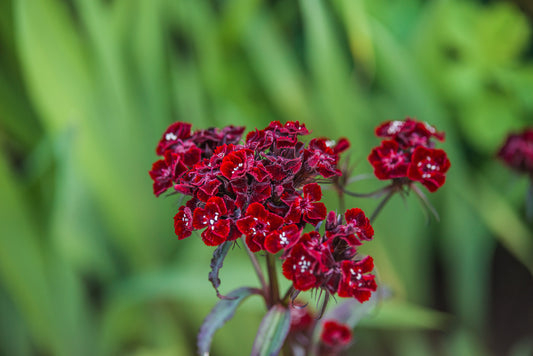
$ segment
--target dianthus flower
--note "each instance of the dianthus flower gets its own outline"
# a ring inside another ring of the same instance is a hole
[[[332,347],[347,346],[351,341],[352,337],[352,333],[350,328],[346,325],[337,322],[333,320],[328,320],[323,323],[323,329],[320,338],[321,342],[328,346]]]
[[[336,216],[334,212],[330,212],[326,220],[325,231],[323,235],[316,231],[303,234],[297,242],[285,250],[285,259],[283,263],[283,275],[293,282],[294,288],[300,291],[304,291],[314,288],[319,288],[327,291],[332,294],[336,293],[341,297],[353,297],[362,302],[368,300],[371,293],[377,289],[373,274],[369,274],[373,268],[372,258],[368,257],[358,260],[354,260],[357,256],[357,247],[361,244],[360,240],[370,240],[373,235],[373,230],[367,218],[359,208],[349,209],[345,214],[347,221],[344,225],[340,216]]]
[[[250,132],[242,143],[243,127],[230,126],[220,129],[213,128],[191,132],[191,124],[176,122],[169,126],[158,143],[156,153],[164,158],[153,164],[150,175],[153,180],[154,193],[158,196],[172,188],[177,192],[191,197],[178,211],[174,219],[175,232],[179,239],[187,238],[195,230],[202,230],[201,236],[206,245],[214,246],[233,240],[242,235],[246,235],[246,243],[252,252],[268,249],[273,253],[292,246],[299,237],[306,224],[316,225],[326,217],[326,207],[320,200],[322,195],[320,187],[315,182],[319,177],[326,178],[341,174],[336,166],[339,160],[339,154],[349,146],[347,139],[341,139],[338,144],[324,138],[312,139],[307,146],[299,137],[310,133],[304,125],[298,122],[288,122],[283,124],[275,120],[264,129]]]
[[[510,134],[501,148],[498,153],[498,157],[504,161],[508,166],[520,172],[533,174],[533,129],[528,128],[519,133]]]
[[[375,131],[377,136],[385,138],[380,146],[373,148],[368,158],[374,169],[374,173],[377,178],[383,180],[392,179],[399,184],[408,183],[412,181],[419,182],[431,192],[435,191],[445,183],[445,174],[450,167],[450,163],[445,152],[435,148],[434,138],[440,141],[444,141],[444,133],[437,131],[432,125],[408,118],[403,121],[388,121],[378,126]]]

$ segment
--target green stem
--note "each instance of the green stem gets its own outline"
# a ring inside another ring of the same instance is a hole
[[[369,219],[370,221],[370,223],[374,223],[375,220],[381,211],[388,201],[394,194],[398,190],[394,189],[390,189],[386,196],[381,201],[376,208]]]
[[[284,295],[281,299],[281,303],[284,305],[288,305],[289,301],[289,299],[292,294],[295,290],[296,289],[292,286],[288,288],[288,289]]]
[[[264,297],[267,298],[268,294],[268,288],[264,277],[261,268],[257,259],[253,252],[249,249],[244,239],[242,237],[242,241],[246,251],[250,259],[260,282],[262,290],[263,290]]]
[[[279,288],[276,270],[275,261],[275,256],[272,254],[267,254],[266,257],[268,274],[269,278],[270,286],[270,306],[274,305],[280,301],[279,292]]]

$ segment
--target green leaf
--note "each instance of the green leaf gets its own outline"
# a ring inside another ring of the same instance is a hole
[[[198,355],[208,355],[210,350],[212,339],[216,330],[220,328],[229,320],[233,317],[237,308],[243,300],[253,294],[261,294],[260,290],[253,288],[248,288],[244,287],[233,291],[228,294],[226,299],[220,300],[205,319],[200,329],[197,342],[198,350]]]
[[[263,319],[261,323],[252,349],[251,356],[272,356],[277,355],[282,347],[290,328],[290,309],[280,305],[274,305],[268,312]]]
[[[217,250],[214,251],[210,266],[211,270],[209,273],[209,280],[212,284],[215,289],[218,298],[227,299],[228,297],[221,295],[218,289],[221,282],[219,278],[219,272],[220,268],[222,268],[224,260],[230,248],[234,243],[231,241],[227,241],[215,249]]]

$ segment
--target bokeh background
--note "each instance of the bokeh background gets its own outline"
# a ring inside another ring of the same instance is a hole
[[[510,172],[494,156],[507,133],[533,124],[533,78],[532,5],[531,1],[385,0],[1,0],[0,5],[0,355],[194,355],[196,331],[217,299],[207,278],[212,251],[196,235],[178,242],[173,232],[172,219],[180,202],[176,196],[154,198],[148,171],[155,160],[155,146],[165,128],[173,121],[189,121],[195,129],[232,124],[263,128],[272,120],[300,120],[313,131],[312,136],[347,137],[352,141],[349,158],[356,174],[373,172],[365,157],[379,143],[372,130],[381,121],[417,117],[447,132],[444,148],[453,162],[445,186],[429,198],[440,213],[440,223],[426,217],[416,197],[394,198],[375,222],[375,241],[366,244],[361,252],[374,256],[380,284],[391,292],[355,329],[356,342],[347,355],[495,355],[528,356],[533,355],[533,225],[525,217],[526,177]],[[246,300],[233,319],[215,335],[213,355],[247,355],[265,308],[260,298]],[[242,248],[232,250],[221,273],[223,294],[240,285],[259,285]],[[385,185],[382,181],[354,182],[350,190],[364,192]],[[375,200],[348,198],[347,206],[373,211]],[[331,210],[339,204],[331,191],[327,198]]]

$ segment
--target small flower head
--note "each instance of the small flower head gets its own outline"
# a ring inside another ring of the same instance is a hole
[[[164,154],[164,158],[153,163],[152,169],[149,174],[153,181],[153,191],[156,196],[158,196],[165,192],[168,188],[172,187],[174,181],[176,181],[183,173],[187,171],[187,167],[182,162],[179,155],[168,151]]]
[[[193,225],[192,223],[193,217],[190,208],[185,206],[181,206],[178,212],[174,218],[174,226],[176,234],[180,240],[190,236],[193,229]]]
[[[319,262],[314,254],[310,253],[306,247],[302,244],[298,244],[291,249],[290,255],[284,262],[282,266],[284,276],[293,282],[293,285],[297,290],[304,291],[317,287],[317,279],[315,275],[318,267]]]
[[[395,141],[391,140],[387,140],[382,142],[381,146],[374,148],[371,152],[368,158],[374,169],[374,173],[378,179],[384,180],[396,178],[401,178],[406,176],[409,165],[409,161],[410,159],[408,154],[400,149],[399,144]]]
[[[353,208],[345,211],[345,217],[346,223],[356,235],[360,240],[366,240],[364,241],[372,240],[374,234],[374,230],[364,212],[359,208]]]
[[[194,210],[192,225],[194,229],[200,229],[205,228],[201,235],[205,244],[209,246],[216,246],[226,241],[229,235],[231,226],[230,225],[230,221],[224,217],[227,213],[226,206],[222,198],[216,196],[209,198],[204,208],[199,207]]]
[[[311,183],[303,186],[303,198],[297,197],[292,203],[288,213],[284,220],[288,223],[298,223],[302,220],[315,226],[321,221],[326,218],[327,210],[325,206],[322,202],[319,202],[322,197],[321,187],[316,183]]]
[[[374,173],[377,178],[382,180],[391,179],[395,182],[397,187],[415,181],[420,182],[432,193],[445,183],[445,174],[450,167],[450,163],[444,151],[434,148],[435,144],[433,139],[444,141],[444,133],[437,131],[432,125],[408,118],[403,121],[387,121],[376,128],[376,136],[386,138],[381,145],[373,149],[368,158],[374,169]]]
[[[529,128],[520,133],[514,134],[510,134],[501,148],[498,153],[498,157],[504,161],[508,166],[518,171],[533,174],[533,129]]]
[[[268,212],[262,204],[255,202],[248,207],[245,217],[238,220],[237,225],[239,229],[246,237],[246,243],[252,252],[256,252],[265,249],[264,242],[265,244],[265,238],[272,232],[278,229],[283,224],[283,218],[273,213]]]
[[[427,188],[430,192],[434,192],[444,184],[445,180],[445,174],[450,167],[450,163],[445,152],[440,149],[430,149],[423,147],[417,147],[414,152],[412,158],[408,171],[408,178],[414,181],[418,181]]]
[[[274,254],[278,252],[283,249],[290,249],[300,238],[301,233],[301,229],[295,224],[289,224],[291,225],[286,225],[281,229],[276,230],[267,235],[264,243],[266,251]]]
[[[376,291],[377,287],[375,280],[375,276],[368,274],[374,269],[373,260],[369,255],[363,259],[359,261],[344,260],[341,264],[341,271],[342,275],[338,289],[338,295],[341,297],[353,297],[362,302],[367,301],[370,297],[372,292]]]
[[[352,331],[347,325],[339,323],[333,320],[328,320],[323,323],[323,329],[320,337],[320,341],[325,345],[331,347],[337,348],[341,348],[346,346],[351,343],[352,337]]]

